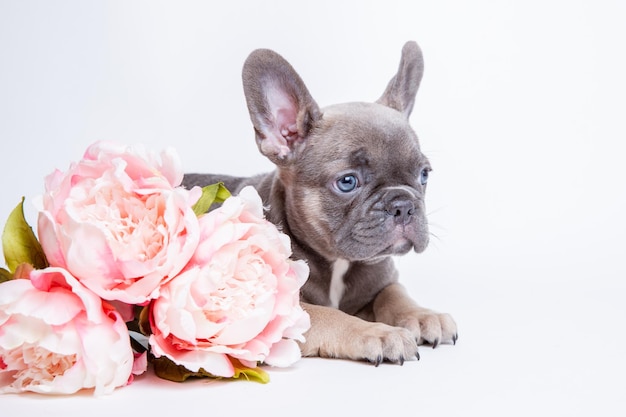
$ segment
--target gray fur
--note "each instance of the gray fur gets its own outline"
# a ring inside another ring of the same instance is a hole
[[[313,326],[302,349],[304,354],[366,359],[379,364],[380,358],[399,363],[415,355],[416,342],[456,341],[456,326],[451,318],[419,307],[401,289],[391,256],[423,251],[427,247],[429,234],[424,205],[426,186],[421,175],[430,169],[429,160],[421,153],[417,136],[408,122],[423,73],[422,53],[415,42],[408,42],[403,49],[400,67],[377,103],[350,103],[334,105],[320,109],[295,71],[281,56],[270,50],[257,50],[250,55],[243,68],[244,89],[259,151],[278,166],[275,171],[249,178],[220,175],[187,174],[184,179],[185,187],[202,186],[221,180],[234,195],[246,185],[255,186],[269,210],[266,217],[291,237],[294,257],[308,262],[312,273],[302,290],[302,300],[311,315]],[[314,306],[330,306],[330,284],[334,261],[338,259],[349,260],[349,267],[343,278],[344,289],[338,307],[342,312],[370,321],[384,321],[389,327],[365,328],[365,324]],[[340,332],[341,326],[329,326],[328,320],[344,320],[349,329],[360,329],[361,333],[374,332],[373,340],[380,340],[381,347],[358,347],[358,343],[369,345],[370,338],[348,342]],[[336,180],[353,173],[358,179],[359,186],[354,192],[344,193],[336,187]],[[393,305],[406,306],[402,314],[415,320],[404,320]],[[391,301],[386,303],[380,301],[389,297]]]

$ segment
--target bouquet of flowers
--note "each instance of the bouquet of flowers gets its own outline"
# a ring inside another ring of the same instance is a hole
[[[245,188],[235,198],[220,184],[186,190],[181,185],[184,171],[174,150],[165,150],[158,155],[140,146],[132,147],[101,141],[89,146],[83,158],[64,172],[56,170],[45,179],[45,191],[38,203],[37,238],[23,216],[23,200],[9,216],[1,239],[7,268],[0,268],[0,393],[34,392],[56,394],[67,394],[90,388],[99,396],[129,383],[151,365],[158,376],[180,382],[191,376],[245,378],[267,383],[269,376],[259,365],[289,366],[300,358],[299,342],[310,325],[309,318],[299,305],[299,291],[309,275],[305,262],[291,260],[290,239],[264,218],[261,199],[253,188]],[[206,212],[213,203],[222,203],[219,208]]]

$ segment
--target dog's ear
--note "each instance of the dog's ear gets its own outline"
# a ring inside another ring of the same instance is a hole
[[[404,45],[398,70],[395,76],[390,80],[384,93],[376,102],[400,111],[408,118],[411,113],[415,101],[415,97],[422,78],[424,66],[422,53],[417,43],[413,41],[409,41]]]
[[[270,50],[260,49],[252,52],[245,62],[242,75],[244,91],[251,119],[255,129],[257,144],[261,152],[273,162],[279,165],[283,165],[291,161],[305,143],[312,126],[322,116],[319,108],[299,76],[288,62],[278,54]]]

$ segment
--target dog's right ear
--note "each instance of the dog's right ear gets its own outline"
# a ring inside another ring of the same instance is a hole
[[[412,111],[418,89],[423,75],[424,67],[424,63],[422,53],[417,43],[413,41],[406,42],[402,50],[401,60],[396,74],[389,82],[385,91],[381,97],[377,102],[397,110],[403,114],[408,119]]]
[[[245,62],[242,75],[244,91],[251,119],[255,129],[257,143],[259,150],[275,164],[282,165],[289,163],[297,154],[300,149],[305,145],[306,139],[314,123],[322,116],[317,104],[312,98],[302,80],[289,63],[277,53],[266,49],[260,49],[252,52]]]

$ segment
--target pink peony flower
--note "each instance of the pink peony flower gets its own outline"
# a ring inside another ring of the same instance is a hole
[[[140,147],[134,148],[103,142],[99,142],[88,148],[82,160],[70,166],[67,172],[56,171],[46,178],[46,188],[38,221],[38,236],[50,265],[65,268],[83,284],[104,299],[120,301],[131,304],[141,304],[157,296],[160,285],[179,273],[188,262],[197,246],[199,237],[197,217],[191,208],[202,194],[198,187],[189,191],[179,186],[183,175],[177,155],[171,150],[162,153],[159,158]]]
[[[160,296],[151,305],[150,321],[153,334],[148,339],[155,357],[165,356],[195,373],[201,368],[215,376],[232,377],[234,371],[229,356],[252,368],[260,361],[275,366],[289,366],[300,358],[300,350],[295,340],[304,341],[303,334],[310,327],[309,316],[299,305],[299,291],[308,276],[308,267],[304,262],[290,260],[291,251],[289,237],[263,218],[261,199],[253,188],[249,187],[242,190],[239,196],[228,198],[221,207],[200,218],[200,243],[189,264],[182,273],[163,286]]]
[[[0,393],[16,393],[27,391],[49,394],[70,394],[85,388],[93,388],[96,395],[112,392],[114,388],[126,385],[133,369],[133,355],[126,326],[118,313],[82,285],[63,268],[51,267],[31,272],[31,279],[17,279],[0,284]]]

